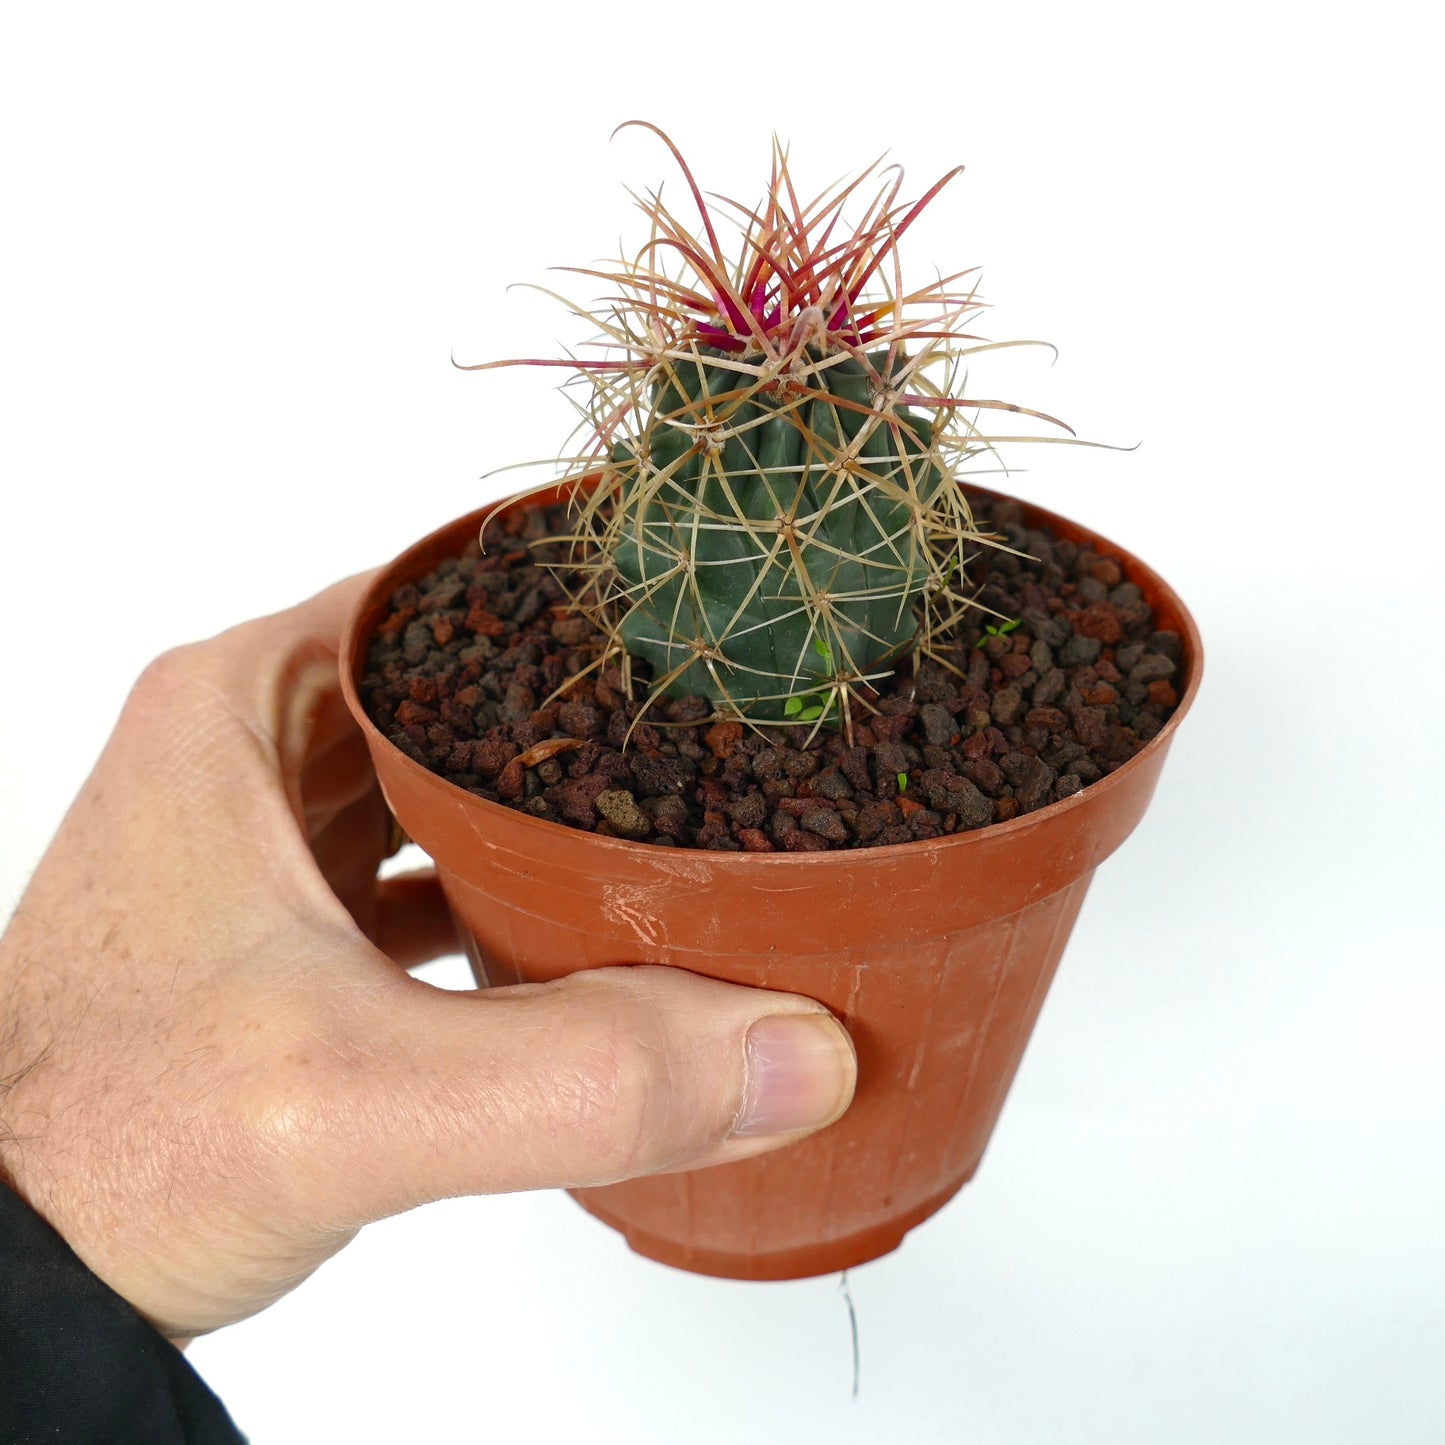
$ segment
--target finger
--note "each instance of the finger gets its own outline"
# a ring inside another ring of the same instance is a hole
[[[368,938],[376,939],[378,925],[377,870],[388,849],[391,835],[391,816],[373,779],[367,792],[332,816],[323,828],[309,838],[310,852],[320,876],[318,880],[338,898]],[[320,903],[313,890],[312,903]]]
[[[553,983],[467,993],[445,992],[406,978],[368,1022],[361,1060],[338,1070],[336,1033],[265,1081],[290,1187],[312,1192],[330,1227],[352,1227],[440,1197],[540,1188],[597,1185],[643,1174],[728,1162],[778,1147],[827,1125],[841,1115],[852,1099],[857,1067],[849,1036],[825,1009],[808,999],[729,985],[665,967],[588,970]]]
[[[305,757],[300,774],[300,790],[307,833],[314,838],[341,811],[377,785],[364,735],[351,717],[339,692],[324,701],[309,738],[304,744]],[[336,721],[334,715],[338,707],[344,716],[344,722]]]
[[[453,919],[434,871],[427,868],[378,882],[376,922],[372,942],[384,953],[403,968],[413,968],[439,957],[458,952],[460,947]]]
[[[220,799],[279,795],[304,830],[309,818],[302,782],[309,761],[317,764],[309,778],[312,824],[317,827],[371,784],[358,728],[341,697],[337,652],[342,628],[371,574],[361,574],[337,584],[296,607],[236,627],[207,641],[173,649],[148,667],[132,692],[118,730],[136,750],[148,751],[168,771],[183,770],[216,790]],[[279,783],[279,789],[264,787],[267,780]]]
[[[311,842],[311,851],[325,884],[347,910],[357,927],[378,949],[403,968],[412,968],[460,949],[455,927],[434,870],[428,868],[379,880],[376,871],[390,841],[393,821],[375,785],[370,792],[337,815]]]
[[[230,710],[275,742],[283,775],[297,779],[308,763],[358,731],[341,694],[337,657],[345,624],[375,572],[366,572],[344,579],[296,606],[238,625],[205,642],[176,650],[191,657],[193,670],[215,688]]]
[[[243,626],[298,638],[310,638],[329,643],[334,650],[339,642],[347,620],[377,570],[370,569],[335,583],[303,602]]]

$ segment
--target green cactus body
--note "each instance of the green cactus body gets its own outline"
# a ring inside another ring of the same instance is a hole
[[[792,697],[815,695],[825,708],[836,684],[865,677],[909,646],[917,629],[913,605],[933,571],[921,523],[944,479],[932,453],[932,428],[925,419],[875,401],[886,352],[864,362],[845,354],[826,358],[812,348],[771,388],[718,353],[700,352],[696,360],[670,363],[640,436],[614,453],[616,510],[609,532],[612,564],[626,589],[619,632],[627,652],[652,664],[654,688],[673,696],[692,694],[726,700],[729,710],[761,720],[782,720]]]
[[[556,569],[576,608],[605,634],[608,659],[626,655],[651,666],[644,708],[661,696],[701,695],[721,718],[841,726],[851,738],[855,708],[869,713],[880,684],[906,651],[940,660],[973,599],[963,574],[966,546],[996,542],[975,525],[964,484],[976,458],[995,460],[995,443],[1031,439],[986,433],[980,417],[1000,411],[1064,427],[1048,416],[1002,400],[966,397],[960,389],[970,357],[1018,342],[987,342],[964,329],[981,305],[964,270],[909,288],[896,252],[901,238],[960,168],[952,169],[915,201],[901,201],[902,171],[886,167],[871,201],[859,189],[875,167],[804,202],[790,179],[786,150],[775,141],[771,178],[761,206],[709,202],[676,146],[648,122],[633,122],[661,138],[681,171],[701,225],[692,228],[663,204],[660,191],[638,199],[650,236],[634,254],[581,273],[607,280],[610,295],[597,311],[572,307],[599,323],[601,354],[528,362],[568,367],[585,388],[583,448],[567,462],[576,502],[567,562]],[[739,246],[731,260],[718,237],[724,213],[737,225]]]

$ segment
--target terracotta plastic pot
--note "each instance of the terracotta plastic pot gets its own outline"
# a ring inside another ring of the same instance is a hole
[[[379,574],[350,622],[341,653],[345,695],[367,738],[385,795],[402,827],[433,859],[480,984],[548,980],[579,969],[635,963],[669,964],[722,980],[806,994],[834,1010],[856,1042],[859,1080],[854,1104],[838,1124],[796,1145],[744,1162],[573,1192],[583,1207],[624,1234],[634,1251],[693,1272],[747,1279],[783,1279],[838,1271],[885,1254],[957,1192],[976,1171],[1096,866],[1125,840],[1147,807],[1175,731],[1198,691],[1202,659],[1198,630],[1176,594],[1142,562],[1073,522],[1026,506],[1026,521],[1120,558],[1155,610],[1156,625],[1183,637],[1179,708],[1164,729],[1130,762],[1070,798],[1002,824],[929,842],[812,854],[743,854],[667,848],[592,835],[492,804],[448,783],[394,748],[366,718],[356,692],[368,644],[394,590],[460,552],[491,508],[460,519],[417,544]]]

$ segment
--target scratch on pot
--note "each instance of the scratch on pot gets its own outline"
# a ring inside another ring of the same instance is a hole
[[[465,804],[459,802],[455,804],[458,818],[470,833],[478,846],[488,853],[495,855],[501,852],[497,844],[479,825]]]
[[[608,919],[629,929],[641,941],[655,946],[666,942],[665,931],[660,922],[647,907],[647,889],[625,884],[605,884],[602,911]]]
[[[687,857],[684,850],[668,850],[668,856],[658,863],[668,882],[685,882],[700,886],[709,886],[713,880],[713,871],[706,860],[700,859],[694,860]]]

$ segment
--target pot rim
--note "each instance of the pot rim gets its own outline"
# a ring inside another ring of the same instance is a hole
[[[536,818],[458,787],[398,749],[373,723],[360,699],[357,682],[380,607],[395,587],[422,574],[440,558],[437,548],[456,533],[479,532],[484,519],[508,503],[524,499],[540,506],[568,499],[577,484],[566,480],[495,501],[437,527],[377,570],[346,622],[338,657],[343,697],[365,735],[389,749],[398,765],[415,778],[464,804],[502,813],[509,827],[520,827],[544,840],[560,829],[573,841],[587,839],[589,845],[635,858],[656,858],[657,853],[705,853],[708,867],[734,870],[855,867],[862,855],[877,863],[919,855],[922,851],[1003,843],[1080,807],[1099,801],[1154,753],[1163,752],[1197,695],[1203,675],[1203,644],[1196,622],[1176,592],[1153,568],[1125,548],[1083,524],[1031,502],[994,489],[969,485],[969,495],[1019,503],[1030,526],[1042,524],[1062,537],[1103,547],[1124,564],[1128,580],[1148,579],[1153,611],[1166,607],[1184,641],[1188,674],[1175,710],[1159,732],[1126,763],[1067,798],[1004,822],[936,838],[868,847],[804,853],[757,853],[686,849],[661,849],[655,844],[600,835],[551,820]]]

